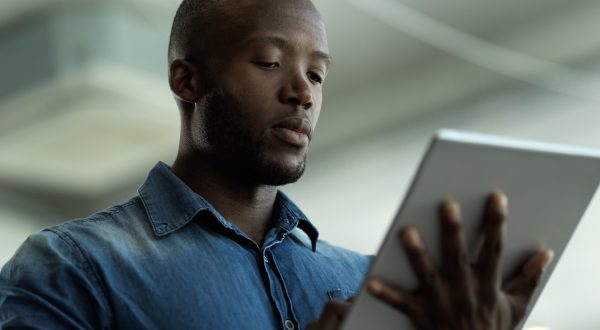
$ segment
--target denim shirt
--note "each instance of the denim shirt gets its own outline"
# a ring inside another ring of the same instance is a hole
[[[239,229],[220,215],[209,203],[179,180],[164,163],[157,163],[136,196],[124,203],[87,217],[48,228],[28,238],[0,273],[0,329],[24,327],[39,329],[190,329],[233,330],[304,329],[308,322],[319,317],[328,299],[344,299],[356,293],[370,262],[370,258],[329,244],[318,239],[318,232],[296,205],[282,193],[278,192],[274,210],[273,225],[260,247]]]

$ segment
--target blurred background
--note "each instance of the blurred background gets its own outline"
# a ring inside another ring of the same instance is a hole
[[[326,82],[324,106],[305,176],[299,183],[284,188],[312,219],[326,240],[366,253],[375,253],[393,217],[432,134],[440,127],[452,128],[600,148],[600,37],[600,2],[592,0],[510,0],[498,1],[352,0],[338,1],[316,0],[327,25],[334,67]],[[0,209],[0,265],[7,261],[27,235],[46,226],[87,215],[133,195],[157,160],[173,161],[178,141],[178,114],[166,81],[166,54],[170,26],[178,0],[4,0],[0,2]],[[544,326],[551,329],[600,329],[600,283],[600,239],[600,199],[595,197],[528,321],[528,326]]]

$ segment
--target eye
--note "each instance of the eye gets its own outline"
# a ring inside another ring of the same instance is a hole
[[[323,82],[323,77],[320,75],[314,72],[308,72],[308,74],[307,74],[309,79],[319,84],[322,84]]]
[[[279,67],[279,63],[277,62],[252,62],[256,65],[264,69],[275,69]]]

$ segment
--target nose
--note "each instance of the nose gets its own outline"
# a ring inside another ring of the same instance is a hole
[[[289,78],[282,88],[280,96],[281,102],[292,105],[296,108],[301,108],[305,110],[310,109],[313,105],[313,97],[310,83],[305,75],[299,74],[295,74]]]

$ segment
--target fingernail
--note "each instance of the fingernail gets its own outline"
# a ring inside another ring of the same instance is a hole
[[[554,254],[553,250],[547,250],[542,253],[537,253],[534,258],[527,262],[524,269],[524,273],[530,276],[538,275],[546,269],[550,263],[553,258]]]
[[[416,248],[421,246],[422,245],[418,234],[416,229],[412,227],[409,227],[405,229],[405,239],[409,245]]]
[[[382,291],[383,289],[382,285],[378,280],[372,279],[368,282],[367,287],[368,291],[375,295],[379,295]]]
[[[546,258],[545,263],[543,267],[543,270],[547,270],[546,269],[551,263],[554,257],[554,251],[552,250],[547,250],[545,256]]]
[[[494,200],[496,209],[499,213],[503,214],[507,214],[508,210],[508,200],[506,195],[500,191],[498,191],[494,193]]]
[[[445,212],[448,219],[454,222],[459,222],[461,217],[461,213],[460,206],[457,202],[453,201],[449,201],[445,203]]]

